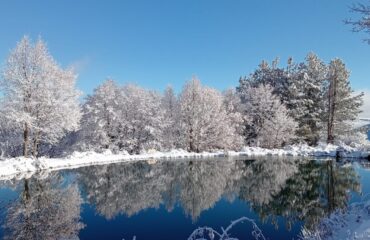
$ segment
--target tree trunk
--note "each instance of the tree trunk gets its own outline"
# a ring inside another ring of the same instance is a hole
[[[189,136],[190,134],[189,139],[189,148],[190,152],[194,152],[195,150],[194,142],[193,133],[193,128],[191,127],[189,131]]]
[[[28,149],[29,133],[28,125],[29,124],[25,123],[24,127],[23,138],[24,136],[23,151],[23,156],[26,157],[28,156]]]
[[[34,157],[36,158],[38,154],[38,149],[39,141],[38,137],[39,139],[39,132],[37,132],[35,138],[34,137],[33,148],[33,157]]]
[[[328,99],[329,105],[328,126],[328,130],[327,128],[328,133],[327,138],[327,143],[333,144],[334,142],[334,123],[335,119],[336,103],[337,81],[337,77],[335,76],[331,79],[329,87],[329,95]]]

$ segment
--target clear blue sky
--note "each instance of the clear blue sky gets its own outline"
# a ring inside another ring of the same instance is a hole
[[[347,7],[355,1],[345,0],[223,0],[181,0],[80,1],[74,0],[52,1],[35,1],[5,0],[0,2],[0,61],[4,62],[11,48],[13,48],[25,33],[35,39],[40,35],[48,44],[50,51],[57,61],[64,66],[75,66],[79,72],[78,87],[86,93],[91,93],[92,89],[110,76],[121,83],[130,82],[161,91],[169,83],[179,90],[185,81],[195,74],[206,84],[219,89],[223,89],[236,86],[240,76],[250,74],[263,59],[270,61],[279,56],[283,65],[290,55],[297,61],[303,60],[307,52],[313,51],[326,61],[336,57],[342,58],[352,72],[351,79],[355,89],[370,89],[370,46],[361,41],[367,35],[351,33],[349,26],[343,24],[344,19],[352,16]]]

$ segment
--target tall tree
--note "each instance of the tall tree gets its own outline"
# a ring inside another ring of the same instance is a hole
[[[327,125],[327,143],[334,143],[334,141],[339,135],[344,133],[350,129],[349,123],[355,120],[361,111],[360,109],[363,103],[363,93],[356,95],[350,86],[349,77],[349,72],[346,68],[342,60],[338,59],[335,59],[330,62],[328,76],[328,86],[326,90],[326,106],[324,115],[324,121]]]
[[[248,118],[247,116],[243,115],[244,107],[241,101],[240,95],[237,93],[235,89],[229,89],[223,92],[223,101],[227,114],[235,129],[235,132],[237,136],[242,136],[244,132],[245,128],[245,122]],[[244,140],[239,140],[243,143],[240,144],[244,143]]]
[[[273,93],[279,96],[279,97],[284,103],[288,105],[291,100],[288,89],[290,85],[291,80],[290,79],[290,73],[293,68],[293,64],[292,60],[290,60],[287,68],[278,67],[279,60],[277,57],[270,65],[267,61],[262,61],[257,69],[253,73],[246,77],[240,78],[239,82],[239,86],[237,88],[238,92],[243,92],[244,89],[248,89],[250,87],[257,87],[260,85],[269,85],[273,88]]]
[[[135,85],[126,85],[123,87],[118,86],[112,80],[108,80],[96,89],[92,95],[88,97],[86,104],[84,106],[84,114],[82,123],[81,140],[80,146],[83,148],[98,150],[106,149],[117,150],[126,150],[131,153],[138,153],[142,150],[153,148],[160,149],[163,129],[165,124],[163,110],[161,106],[161,97],[158,93],[141,88]]]
[[[222,94],[214,89],[202,86],[199,80],[195,76],[191,81],[187,82],[182,91],[179,100],[181,115],[181,123],[182,143],[185,148],[190,151],[198,152],[206,150],[221,149],[234,149],[239,148],[241,143],[240,136],[237,132],[236,127],[230,119],[225,108]]]
[[[75,87],[76,76],[72,71],[63,69],[57,64],[48,51],[44,42],[40,38],[36,43],[32,43],[28,37],[23,37],[8,57],[4,71],[2,81],[2,87],[6,117],[17,125],[23,132],[23,155],[27,157],[32,146],[33,156],[37,156],[39,143],[44,143],[51,144],[55,143],[66,134],[66,132],[78,129],[81,114],[78,100],[80,93]]]
[[[296,110],[293,110],[295,119],[299,124],[297,132],[301,139],[314,146],[319,140],[320,136],[321,124],[320,124],[324,106],[324,87],[326,83],[327,71],[327,66],[323,61],[319,59],[317,55],[313,53],[310,53],[306,56],[305,63],[301,63],[295,73],[295,78],[294,85],[298,91],[298,94],[296,98],[297,103]]]
[[[81,133],[87,145],[96,146],[100,146],[106,149],[113,148],[118,140],[118,129],[121,119],[122,96],[119,87],[113,80],[109,79],[95,89],[93,94],[88,96],[83,107],[82,129]]]
[[[162,97],[161,103],[164,111],[164,124],[162,140],[163,147],[168,150],[172,149],[177,147],[179,134],[178,123],[179,110],[178,105],[178,100],[176,96],[172,87],[171,86],[167,86]]]
[[[164,112],[161,106],[161,95],[157,92],[145,89],[135,85],[127,85],[122,88],[124,99],[123,98],[124,105],[122,106],[124,123],[122,130],[120,134],[122,147],[131,153],[138,153],[143,150],[153,149],[161,149],[162,145],[163,128],[165,124],[164,117]]]

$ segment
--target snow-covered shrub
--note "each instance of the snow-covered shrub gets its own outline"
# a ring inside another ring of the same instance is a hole
[[[340,145],[344,144],[354,148],[356,148],[360,150],[369,150],[370,148],[370,142],[366,133],[359,131],[354,130],[352,131],[348,131],[345,133],[337,137],[339,138],[336,140],[336,144]]]

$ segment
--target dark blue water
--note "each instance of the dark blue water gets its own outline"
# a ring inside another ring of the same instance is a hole
[[[361,201],[361,195],[370,193],[370,189],[366,184],[370,179],[370,172],[359,164],[345,164],[332,161],[312,161],[296,159],[266,159],[254,160],[236,160],[224,159],[141,162],[97,166],[35,175],[29,179],[25,179],[0,182],[0,205],[2,210],[0,216],[1,224],[0,237],[10,239],[131,239],[135,236],[137,240],[152,239],[187,239],[198,226],[209,226],[220,232],[222,227],[227,227],[231,221],[244,216],[253,219],[267,239],[298,239],[302,227],[314,228],[322,218],[339,209],[343,209],[352,202]],[[251,239],[252,225],[247,222],[236,225],[230,232],[231,236],[241,239]]]

